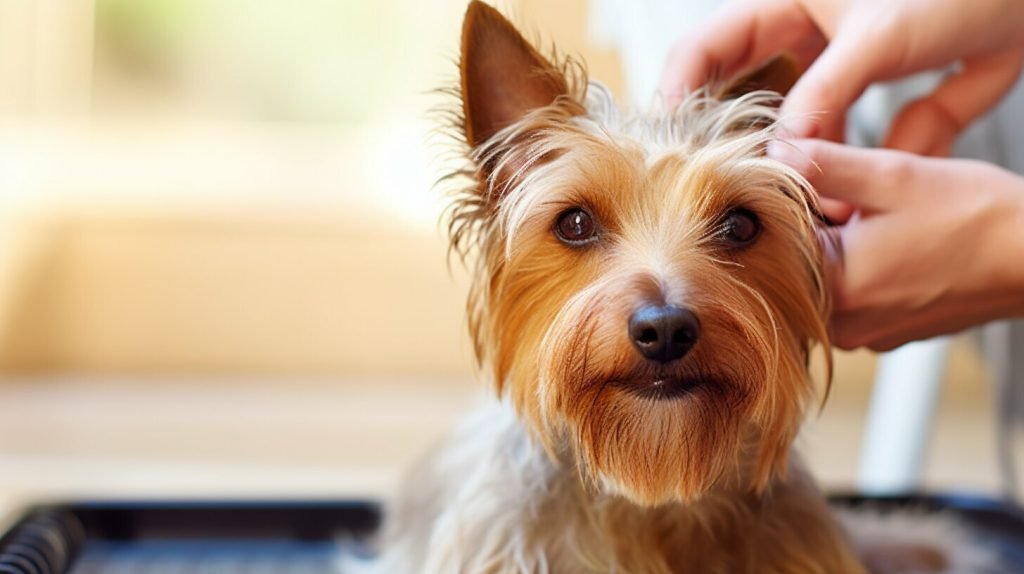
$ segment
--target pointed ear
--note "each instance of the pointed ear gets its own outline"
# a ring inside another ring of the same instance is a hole
[[[466,141],[474,148],[505,127],[524,117],[529,111],[552,104],[558,97],[569,94],[568,82],[563,73],[537,51],[497,10],[482,2],[475,0],[469,5],[463,24],[460,63],[462,96]]]
[[[723,88],[719,93],[719,99],[733,99],[753,91],[764,90],[773,91],[785,96],[803,73],[799,64],[793,57],[786,55],[781,55],[774,58],[759,68],[751,72],[743,74],[725,83]]]

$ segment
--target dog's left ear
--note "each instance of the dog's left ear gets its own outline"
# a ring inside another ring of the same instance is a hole
[[[469,6],[463,23],[460,67],[465,136],[471,148],[478,146],[503,128],[519,120],[532,110],[550,105],[561,96],[568,95],[570,90],[566,76],[541,54],[495,9],[482,2],[475,0]]]
[[[723,88],[717,94],[718,99],[733,99],[753,91],[766,90],[776,92],[784,97],[804,72],[794,57],[786,55],[781,55],[774,58],[752,72],[745,73],[725,83]]]

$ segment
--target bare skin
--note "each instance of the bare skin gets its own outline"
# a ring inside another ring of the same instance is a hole
[[[967,3],[957,0],[740,0],[725,5],[701,31],[678,41],[669,55],[660,88],[668,104],[714,75],[725,77],[758,65],[783,51],[795,55],[809,68],[788,95],[782,111],[792,143],[773,146],[769,153],[799,169],[815,186],[841,240],[842,259],[837,254],[830,266],[835,309],[831,325],[839,347],[887,350],[910,341],[957,331],[998,318],[1024,316],[1024,178],[985,163],[921,157],[947,157],[959,132],[998,103],[1019,77],[1024,60],[1024,3],[1017,0],[983,0]],[[884,146],[892,149],[860,150],[822,140],[841,141],[848,107],[873,83],[950,65],[959,66],[935,91],[901,110],[891,125]]]
[[[776,145],[771,153],[801,171],[819,191],[856,207],[855,214],[843,225],[833,229],[839,233],[843,252],[832,257],[830,275],[835,306],[831,321],[836,345],[849,349],[865,346],[875,350],[889,350],[910,341],[958,331],[997,318],[1024,316],[1024,178],[984,162],[966,160],[929,158],[896,151],[860,149],[820,140],[805,139]]]

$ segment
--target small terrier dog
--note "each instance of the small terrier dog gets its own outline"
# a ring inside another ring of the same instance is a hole
[[[446,181],[464,181],[448,214],[452,248],[475,265],[468,312],[477,358],[502,401],[484,409],[417,470],[391,513],[375,571],[390,573],[673,573],[867,573],[851,541],[790,449],[815,391],[807,366],[812,347],[830,345],[826,322],[829,309],[815,195],[798,172],[765,156],[776,127],[778,94],[763,91],[703,90],[688,97],[670,115],[620,115],[605,88],[587,82],[580,65],[545,58],[494,9],[476,0],[470,4],[463,27],[456,132],[466,151],[467,166]]]

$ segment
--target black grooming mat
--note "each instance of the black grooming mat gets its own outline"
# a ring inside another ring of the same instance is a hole
[[[380,507],[372,502],[343,502],[217,503],[211,502],[125,503],[101,502],[49,506],[32,510],[0,539],[0,574],[337,574],[336,560],[342,554],[367,554],[363,543],[380,527]],[[919,496],[888,497],[832,496],[833,503],[840,507],[869,506],[877,511],[908,509],[954,513],[1002,553],[1010,572],[1024,573],[1024,512],[1016,506],[984,498]]]
[[[182,503],[108,502],[64,505],[40,508],[29,512],[0,541],[0,574],[323,574],[336,573],[340,554],[366,554],[362,542],[377,529],[381,517],[376,504],[359,502],[317,503]]]
[[[1024,573],[1024,509],[1012,503],[986,497],[963,495],[936,496],[922,495],[900,496],[869,496],[851,494],[830,496],[833,506],[854,509],[869,509],[873,512],[897,512],[902,511],[938,513],[955,516],[958,522],[967,527],[975,540],[998,553],[1006,572],[1016,574]]]

